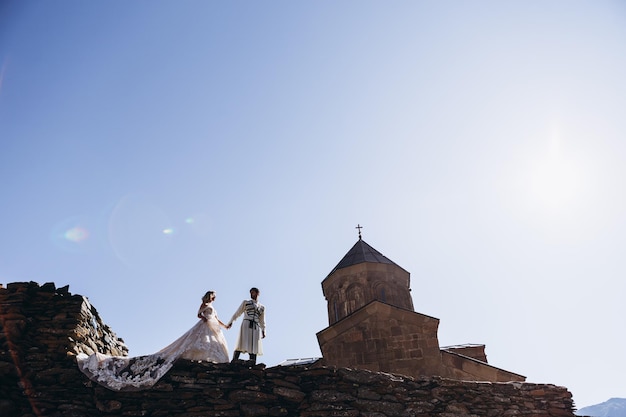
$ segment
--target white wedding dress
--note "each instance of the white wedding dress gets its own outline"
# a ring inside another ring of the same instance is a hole
[[[206,321],[201,319],[188,331],[175,341],[158,352],[150,355],[134,357],[113,356],[97,353],[88,356],[82,353],[77,356],[77,363],[80,370],[92,380],[112,390],[119,391],[133,391],[151,388],[170,369],[175,361],[180,358],[197,361],[205,361],[217,363],[229,362],[229,357],[227,343],[220,327],[216,312],[211,303],[205,303],[200,307],[198,315],[204,317]]]

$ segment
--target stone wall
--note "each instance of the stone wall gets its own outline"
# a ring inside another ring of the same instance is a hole
[[[47,283],[41,286],[33,281],[29,283],[11,283],[5,288],[0,288],[0,324],[3,330],[0,341],[12,347],[17,359],[28,362],[34,354],[49,361],[64,357],[70,354],[84,353],[90,354],[96,351],[113,355],[127,355],[128,349],[123,342],[101,319],[95,308],[91,305],[86,297],[69,293],[67,286],[58,288],[52,283]]]
[[[394,264],[364,262],[344,268],[335,271],[322,281],[322,290],[327,301],[329,322],[330,326],[364,306],[372,301],[377,300],[412,312],[414,308],[409,288],[410,276],[408,272]]]
[[[0,417],[77,416],[223,416],[229,416],[386,417],[518,416],[541,417],[574,417],[571,395],[566,388],[547,384],[463,382],[435,377],[416,378],[344,368],[273,367],[268,369],[247,367],[240,364],[211,364],[180,360],[151,390],[136,392],[113,392],[90,381],[77,369],[74,353],[96,349],[103,351],[125,353],[125,346],[106,325],[100,322],[97,313],[84,297],[71,295],[66,288],[56,289],[53,284],[16,283],[0,290]]]
[[[441,350],[459,354],[465,356],[478,360],[485,363],[488,363],[487,357],[485,351],[485,345],[481,344],[465,344],[467,345],[446,346],[441,348]]]
[[[437,335],[439,320],[431,317],[379,302],[374,300],[361,309],[317,334],[319,344],[325,363],[339,367],[352,367],[374,371],[388,371],[393,368],[394,373],[414,376],[441,375],[442,364]]]
[[[487,366],[484,362],[453,352],[441,350],[442,365],[441,376],[461,380],[468,380],[479,381],[483,380],[495,382],[521,382],[525,381],[526,377],[515,373],[492,366]]]

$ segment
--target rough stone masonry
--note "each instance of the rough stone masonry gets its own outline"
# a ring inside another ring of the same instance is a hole
[[[0,288],[0,417],[76,416],[229,416],[386,417],[434,416],[443,417],[497,416],[574,417],[572,394],[565,388],[552,385],[521,382],[494,383],[461,381],[436,377],[414,378],[386,373],[346,368],[303,366],[252,368],[239,364],[212,364],[179,360],[165,377],[150,390],[135,392],[113,392],[90,381],[77,368],[74,356],[79,352],[91,353],[96,350],[107,354],[126,355],[128,351],[124,343],[100,318],[95,308],[82,295],[72,295],[66,287],[58,288],[52,283],[41,285],[34,282],[8,284],[6,288]]]

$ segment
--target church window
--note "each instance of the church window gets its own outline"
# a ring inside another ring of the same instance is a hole
[[[353,284],[347,288],[346,293],[346,300],[348,307],[347,314],[351,313],[356,310],[365,305],[365,295],[364,290],[362,286],[358,284]]]

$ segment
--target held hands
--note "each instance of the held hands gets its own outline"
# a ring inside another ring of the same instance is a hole
[[[232,327],[232,323],[228,323],[230,324],[225,325],[223,326],[227,329],[230,329]],[[266,336],[265,330],[262,330],[262,338],[265,338]]]

